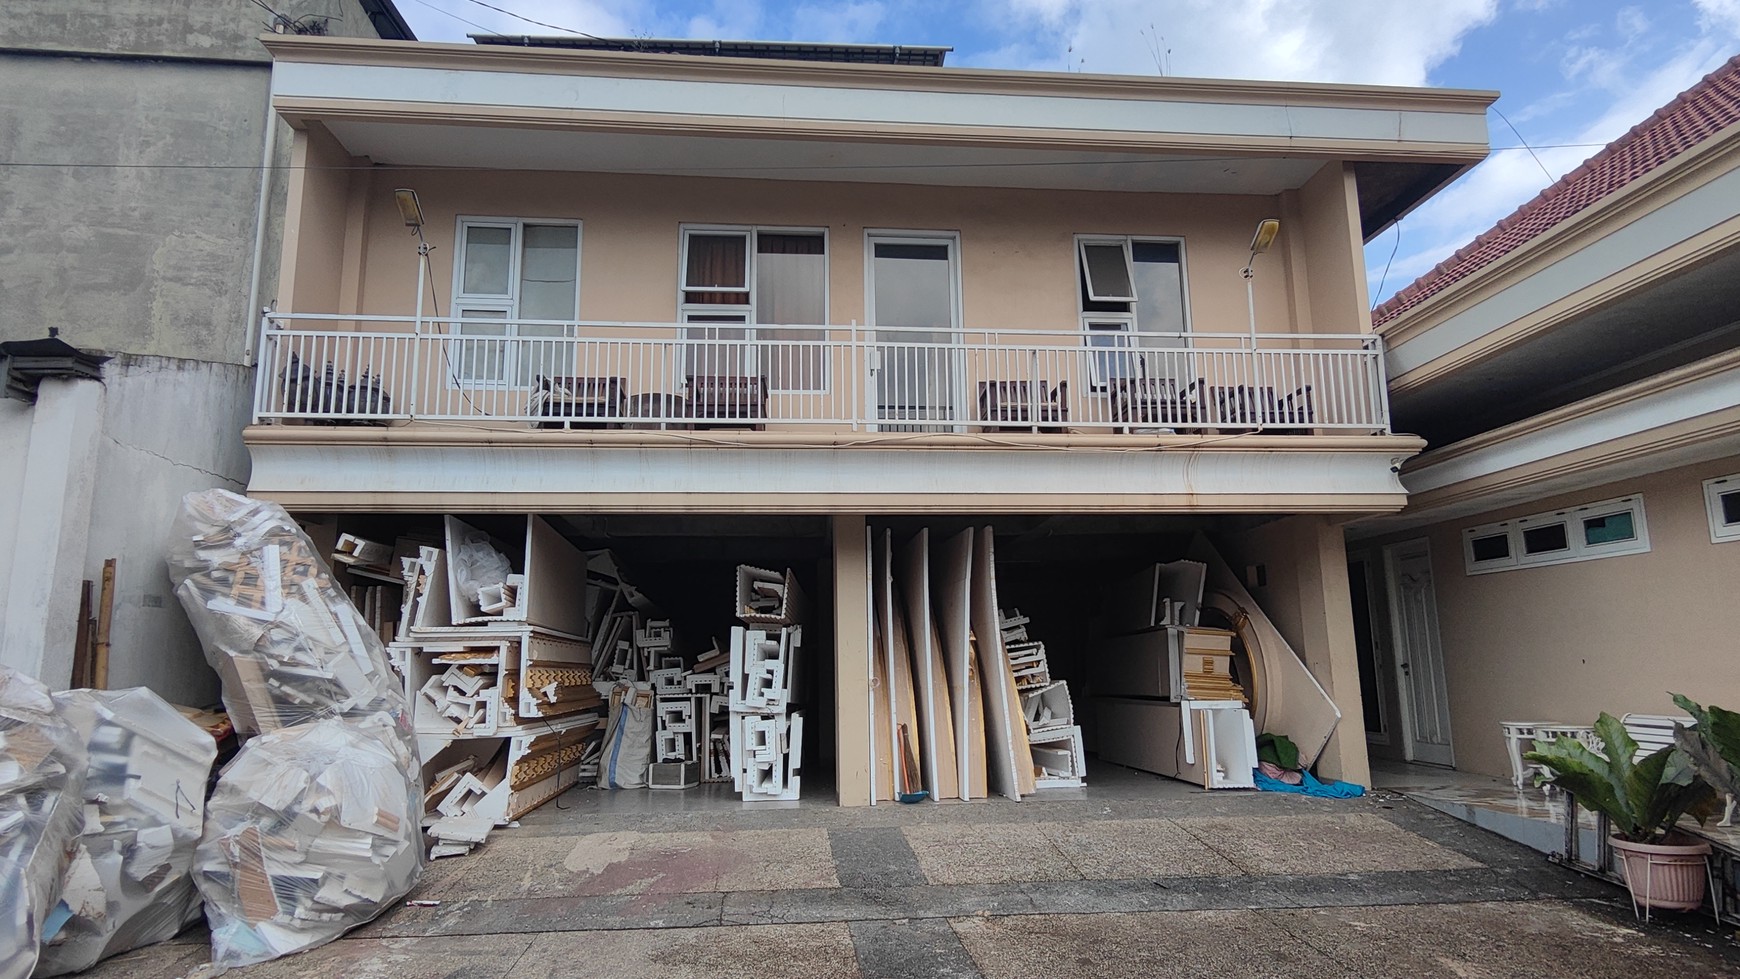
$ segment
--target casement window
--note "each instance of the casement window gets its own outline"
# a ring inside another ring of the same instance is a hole
[[[1468,575],[1640,553],[1650,551],[1641,495],[1601,501],[1470,528],[1463,531],[1464,557]]]
[[[481,218],[460,218],[458,229],[452,307],[457,322],[452,331],[456,339],[449,353],[450,382],[465,387],[529,387],[536,376],[571,375],[574,352],[568,344],[549,341],[575,336],[579,297],[580,223],[572,221]],[[519,338],[523,343],[503,342],[500,338]]]
[[[679,306],[686,338],[685,371],[692,375],[764,376],[771,391],[819,392],[827,389],[825,342],[827,266],[826,234],[821,230],[691,226],[683,228]]]
[[[1188,322],[1182,241],[1133,237],[1079,236],[1076,241],[1081,323],[1085,345],[1095,351],[1090,359],[1093,387],[1099,391],[1122,378],[1175,376],[1180,357],[1154,351],[1187,347]]]
[[[1740,473],[1704,480],[1703,486],[1710,527],[1712,543],[1731,541],[1740,541]]]

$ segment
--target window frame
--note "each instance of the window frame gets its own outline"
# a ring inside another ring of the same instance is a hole
[[[1193,349],[1191,304],[1186,243],[1184,237],[1175,235],[1078,233],[1073,236],[1074,248],[1073,287],[1077,298],[1078,330],[1083,334],[1083,346],[1089,350],[1089,390],[1099,395],[1110,389],[1097,375],[1097,359],[1091,351],[1095,350],[1089,339],[1094,332],[1089,323],[1103,323],[1115,320],[1128,322],[1125,332],[1131,339],[1127,347],[1132,360],[1142,365],[1140,374],[1146,371],[1145,350]],[[1177,247],[1180,294],[1180,328],[1176,333],[1183,340],[1180,348],[1146,347],[1139,340],[1147,332],[1157,336],[1171,336],[1173,331],[1144,331],[1136,305],[1140,300],[1133,251],[1136,244],[1163,244]],[[1128,300],[1096,298],[1092,293],[1092,284],[1087,272],[1085,246],[1092,244],[1108,245],[1121,242],[1131,285],[1132,298]],[[1127,308],[1113,311],[1089,310],[1083,307],[1089,302],[1123,303]]]
[[[1740,492],[1740,472],[1703,480],[1702,485],[1712,544],[1740,540],[1740,523],[1728,524],[1723,518],[1721,496]]]
[[[832,244],[827,226],[739,225],[683,222],[679,224],[679,245],[676,298],[679,324],[686,340],[691,316],[742,315],[746,342],[752,346],[757,339],[756,291],[759,238],[761,234],[818,236],[822,239],[823,279],[822,304],[823,322],[816,324],[768,324],[818,327],[823,332],[820,387],[777,387],[769,376],[769,393],[808,395],[828,394],[832,391],[833,365],[828,344],[831,331],[831,274]],[[744,235],[746,239],[745,287],[741,290],[730,288],[689,288],[686,282],[690,236],[695,235]],[[732,304],[691,303],[687,299],[687,292],[709,292],[741,295],[744,302]],[[695,326],[732,327],[730,323],[700,323]]]
[[[1132,251],[1132,239],[1128,236],[1099,236],[1081,235],[1076,237],[1076,247],[1080,273],[1080,283],[1085,285],[1088,301],[1099,302],[1116,302],[1133,304],[1138,301]],[[1087,256],[1088,248],[1097,247],[1116,246],[1120,248],[1126,280],[1129,285],[1129,296],[1097,295],[1091,264]]]
[[[574,317],[567,321],[530,320],[534,323],[563,323],[565,339],[578,336],[583,284],[584,221],[576,218],[509,217],[461,214],[456,217],[449,310],[453,322],[449,324],[448,335],[457,338],[465,337],[459,330],[466,311],[489,312],[506,311],[503,339],[519,338],[520,288],[526,226],[558,226],[575,228]],[[507,273],[508,293],[464,293],[464,263],[467,246],[467,230],[474,227],[510,229],[509,260]],[[523,384],[518,381],[519,343],[504,343],[502,347],[501,376],[493,379],[461,378],[454,363],[458,358],[449,352],[446,387],[471,390],[482,389],[529,390],[535,386],[535,377],[528,376]],[[539,340],[558,339],[550,337],[532,337]]]
[[[1466,575],[1475,575],[1645,553],[1651,551],[1642,493],[1575,505],[1462,529],[1461,539]],[[1630,514],[1634,533],[1631,538],[1594,544],[1588,543],[1585,521],[1620,514]],[[1530,554],[1524,545],[1524,532],[1555,524],[1565,525],[1567,548]],[[1502,558],[1476,560],[1473,542],[1497,536],[1506,537],[1508,553]]]

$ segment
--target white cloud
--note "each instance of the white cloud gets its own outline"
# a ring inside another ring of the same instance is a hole
[[[1076,68],[1092,72],[1155,74],[1157,69],[1146,31],[1162,38],[1170,53],[1170,75],[1422,85],[1433,67],[1456,53],[1464,35],[1496,17],[1497,0],[1438,0],[1432,3],[1394,3],[1387,0],[1342,0],[1336,3],[1300,3],[1288,0],[1178,0],[1159,9],[1149,0],[982,0],[994,10],[1013,15],[1027,28],[1054,31],[1055,51],[1029,68]]]
[[[1694,5],[1699,11],[1701,23],[1707,31],[1724,33],[1731,37],[1740,37],[1740,0],[1694,0]]]

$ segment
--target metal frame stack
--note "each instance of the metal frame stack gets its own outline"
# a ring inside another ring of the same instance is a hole
[[[1052,679],[1044,643],[1031,637],[1026,629],[1031,619],[1016,608],[999,611],[999,628],[1020,699],[1034,766],[1036,788],[1078,788],[1085,783],[1087,770],[1084,743],[1080,726],[1075,721],[1073,705],[1066,682]]]

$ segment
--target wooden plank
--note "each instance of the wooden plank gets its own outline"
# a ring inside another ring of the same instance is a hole
[[[111,646],[111,632],[116,579],[117,559],[112,558],[104,560],[97,616],[90,682],[93,689],[108,689],[109,662]]]
[[[975,685],[970,603],[973,538],[971,527],[935,547],[931,567],[930,594],[933,616],[933,635],[939,645],[945,666],[953,716],[959,781],[963,799],[986,797],[983,697]]]
[[[975,538],[970,611],[987,720],[989,784],[1000,794],[1015,800],[1033,791],[1034,775],[1025,722],[1014,680],[1003,646],[998,612],[995,573],[994,533],[989,526],[979,530]]]
[[[929,529],[922,529],[896,554],[897,628],[903,623],[908,632],[914,675],[917,685],[919,734],[926,784],[934,800],[959,798],[960,788],[946,673],[931,625],[929,602]]]
[[[93,639],[95,616],[93,605],[93,582],[87,578],[81,582],[80,601],[76,628],[71,687],[75,689],[92,687],[91,681],[94,665],[94,652]]]

